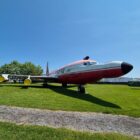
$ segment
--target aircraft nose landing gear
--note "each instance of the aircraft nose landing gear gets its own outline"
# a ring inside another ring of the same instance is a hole
[[[85,94],[85,89],[84,85],[79,85],[78,88],[78,92],[84,94]]]

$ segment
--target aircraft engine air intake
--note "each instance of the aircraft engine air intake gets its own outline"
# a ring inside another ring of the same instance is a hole
[[[24,80],[24,85],[29,86],[27,85],[31,85],[32,81],[30,78],[28,78]]]
[[[3,82],[7,80],[4,76],[1,75],[0,78],[0,82]]]

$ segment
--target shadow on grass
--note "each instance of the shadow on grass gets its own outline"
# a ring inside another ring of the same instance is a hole
[[[70,88],[75,86],[69,86],[66,88],[60,86],[48,85],[47,88],[51,89],[51,90],[56,92],[56,93],[71,97],[83,100],[96,104],[106,107],[110,107],[120,109],[121,107],[117,105],[112,103],[96,97],[89,94],[81,94],[76,91],[69,89]],[[29,87],[38,88],[45,88],[42,86],[31,86]]]
[[[65,88],[61,86],[47,85],[46,89],[47,88],[51,89],[51,90],[56,92],[56,93],[60,94],[74,98],[80,99],[86,101],[99,105],[106,107],[110,107],[118,109],[121,109],[121,107],[115,104],[104,100],[96,97],[89,94],[81,94],[76,91],[70,89],[68,88],[74,87],[76,86],[71,85],[73,86],[67,86],[69,87]],[[12,85],[5,85],[8,86],[21,87],[21,89],[36,88],[44,88],[43,86],[39,85],[32,85],[28,86],[28,87],[21,84],[22,85],[16,85],[12,84],[14,85],[10,84]]]
[[[68,88],[64,88],[59,86],[52,86],[52,85],[50,86],[49,84],[48,88],[60,94],[71,97],[83,100],[96,104],[106,107],[109,107],[116,108],[120,109],[121,107],[117,105],[112,103],[96,97],[89,94],[81,94],[76,91],[69,89],[68,90],[69,86]]]

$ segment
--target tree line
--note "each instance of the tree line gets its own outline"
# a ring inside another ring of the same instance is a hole
[[[12,63],[2,65],[0,68],[0,74],[10,74],[25,75],[39,75],[43,74],[43,70],[40,65],[37,65],[37,66],[30,62],[21,63],[17,61],[13,60],[15,61],[10,62]]]

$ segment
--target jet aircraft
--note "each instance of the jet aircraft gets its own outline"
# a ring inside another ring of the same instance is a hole
[[[68,83],[69,84],[77,84],[78,86],[78,92],[81,93],[85,93],[85,89],[84,85],[88,83],[93,83],[103,78],[113,78],[122,76],[126,74],[132,70],[133,68],[134,67],[130,64],[122,61],[113,61],[108,63],[102,64],[97,63],[95,60],[91,60],[87,55],[83,60],[81,60],[74,62],[56,70],[49,73],[48,64],[47,66],[46,75],[42,76],[24,75],[10,75],[9,73],[8,77],[12,76],[20,78],[24,78],[24,85],[29,86],[32,82],[33,79],[38,79],[43,80],[43,85],[45,86],[50,82],[57,83],[61,83],[63,87],[66,87]],[[7,80],[7,76],[6,79],[2,74],[0,77],[0,82],[3,82]]]

